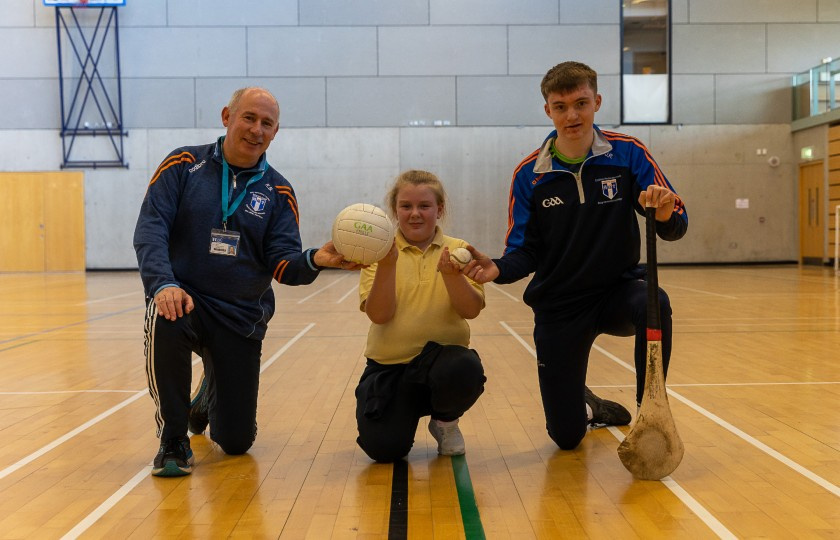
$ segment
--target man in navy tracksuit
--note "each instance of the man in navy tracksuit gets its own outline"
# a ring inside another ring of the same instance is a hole
[[[641,240],[636,214],[643,214],[645,206],[656,207],[656,233],[665,240],[677,240],[687,232],[687,216],[685,207],[644,145],[632,136],[602,130],[594,125],[594,115],[601,105],[596,73],[583,63],[565,62],[549,70],[541,83],[546,112],[555,127],[540,147],[523,160],[514,172],[509,198],[509,225],[504,256],[493,260],[473,249],[474,261],[464,271],[477,282],[510,283],[535,273],[523,296],[536,315],[534,334],[540,387],[549,435],[561,449],[574,449],[581,441],[588,425],[624,425],[631,421],[630,413],[620,404],[598,398],[585,385],[589,353],[597,335],[635,336],[636,402],[641,401],[645,376],[646,348],[646,289],[644,268],[639,265]],[[670,301],[664,291],[660,290],[663,360],[665,372],[670,358],[672,333]]]
[[[187,435],[188,424],[193,433],[203,432],[209,420],[212,438],[228,455],[245,453],[256,437],[256,412],[262,339],[275,308],[271,279],[287,285],[311,284],[323,267],[357,268],[355,264],[345,261],[329,242],[319,249],[301,250],[298,205],[290,183],[267,163],[265,152],[278,130],[279,107],[275,98],[263,88],[246,88],[236,91],[221,115],[227,134],[211,144],[178,148],[167,156],[152,176],[136,225],[134,244],[147,300],[145,323],[146,366],[149,388],[156,405],[157,434],[162,441],[151,472],[157,476],[189,475],[194,460]],[[205,375],[196,399],[190,400],[191,352],[202,357]]]

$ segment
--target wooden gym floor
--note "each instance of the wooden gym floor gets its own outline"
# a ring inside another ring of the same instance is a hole
[[[576,451],[560,452],[546,436],[535,371],[531,312],[520,300],[525,283],[487,287],[487,308],[473,323],[473,344],[483,359],[488,379],[485,393],[460,422],[468,445],[465,458],[438,457],[423,419],[406,465],[375,465],[355,446],[354,389],[362,368],[367,319],[357,308],[357,274],[329,271],[308,287],[277,287],[280,306],[264,343],[257,443],[246,456],[227,457],[202,434],[191,438],[197,462],[192,476],[170,479],[150,478],[150,463],[156,451],[152,401],[145,387],[142,326],[143,300],[138,273],[0,274],[0,370],[0,538],[218,538],[552,538],[836,538],[840,533],[840,282],[829,268],[786,266],[768,267],[665,267],[659,276],[674,305],[674,353],[669,381],[670,403],[687,452],[679,468],[663,481],[635,481],[623,467],[615,451],[626,428],[592,429]],[[591,355],[587,382],[596,392],[634,410],[631,338],[601,337]]]

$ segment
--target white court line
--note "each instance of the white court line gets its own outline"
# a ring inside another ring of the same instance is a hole
[[[344,301],[349,295],[358,289],[358,285],[356,285],[352,288],[346,293],[338,300],[337,299],[336,303],[340,303]]]
[[[777,386],[800,385],[835,385],[840,384],[840,381],[822,381],[800,382],[795,382],[761,382],[739,383],[695,383],[669,384],[668,387],[703,387],[726,386],[738,386],[742,387],[751,386]]]
[[[747,317],[680,317],[678,320],[682,323],[685,321],[710,321],[714,322],[727,321],[732,321],[736,322],[747,321],[747,322],[757,320],[758,318],[754,316],[749,316]],[[766,317],[762,316],[759,320],[766,321],[782,321],[786,322],[793,321],[820,321],[824,320],[829,321],[834,321],[840,318],[836,316],[816,317]]]
[[[266,361],[262,365],[259,372],[262,373],[276,361],[279,357],[302,337],[306,333],[316,325],[314,323],[310,323],[302,330]]]
[[[144,390],[135,393],[134,395],[83,424],[29,455],[0,471],[0,479],[5,477],[14,472],[38,458],[74,437],[83,431],[92,426],[140,398],[148,394],[148,390]]]
[[[677,289],[689,291],[718,297],[737,300],[738,297],[716,293],[708,291],[697,289],[679,286],[671,284],[665,284],[660,281],[660,287],[664,289]]]
[[[688,406],[758,449],[839,497],[840,497],[840,487],[823,478],[797,463],[770,447],[688,399],[670,389],[666,389],[668,394]],[[634,368],[598,345],[592,345],[595,349],[635,374]]]
[[[504,321],[500,321],[500,325],[518,341],[530,354],[536,358],[536,353],[534,349],[517,333]]]
[[[515,302],[519,302],[518,298],[510,294],[501,288],[491,282],[487,283],[487,285],[488,285],[495,290],[506,296]]]
[[[39,395],[62,394],[91,393],[133,393],[138,391],[132,390],[68,390],[64,391],[6,391],[0,392],[0,395]]]
[[[84,519],[62,537],[62,539],[73,539],[77,538],[125,496],[144,479],[148,477],[151,467],[147,466],[142,469],[132,478]]]
[[[136,291],[134,292],[112,296],[95,300],[91,300],[83,302],[76,304],[77,306],[86,305],[102,302],[110,301],[111,300],[135,295],[142,294],[142,291]]]
[[[668,475],[659,480],[671,491],[721,539],[736,539],[737,537],[730,531],[683,488]],[[608,426],[608,430],[621,442],[624,440],[625,436],[619,429],[613,426]]]
[[[135,393],[134,395],[97,416],[85,423],[18,461],[0,471],[0,479],[4,478],[67,441],[74,437],[88,428],[103,420],[143,396],[148,394],[148,388]],[[195,359],[192,364],[195,365],[201,359]]]
[[[62,539],[76,539],[133,490],[144,478],[148,478],[150,471],[150,466],[145,466],[125,484],[83,519],[62,537]],[[287,350],[316,324],[310,323],[266,361],[261,366],[260,373],[264,372],[270,366]]]
[[[737,538],[729,531],[702,506],[672,480],[667,477],[671,484],[666,484],[688,507],[692,511],[711,529],[722,538],[732,539]],[[499,322],[530,354],[536,358],[536,351],[526,342],[503,321]],[[688,499],[684,499],[671,487],[672,485],[678,488]],[[617,429],[619,435],[613,434],[623,439],[623,434]],[[610,428],[611,432],[615,428]]]
[[[313,297],[327,289],[335,285],[345,279],[348,276],[345,274],[336,280],[325,286],[317,290],[311,294],[301,299],[296,303],[300,304],[303,303],[309,299]]]

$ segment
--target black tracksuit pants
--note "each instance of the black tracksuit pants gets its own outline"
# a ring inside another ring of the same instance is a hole
[[[192,352],[202,357],[208,387],[210,436],[227,454],[243,454],[250,448],[256,436],[256,415],[262,341],[247,338],[235,333],[219,322],[194,298],[195,308],[191,313],[172,321],[159,316],[152,300],[147,305],[145,327],[146,368],[150,393],[156,404],[157,433],[163,442],[174,437],[186,435],[190,401]]]
[[[566,311],[561,315],[543,312],[535,313],[534,337],[540,389],[545,413],[548,434],[561,449],[569,450],[577,447],[585,434],[587,426],[584,392],[589,355],[597,335],[635,336],[636,403],[641,403],[645,382],[647,347],[647,286],[645,281],[633,279],[622,282],[598,296],[588,298],[574,310]],[[661,288],[659,292],[662,333],[663,366],[666,375],[670,359],[672,344],[672,312],[668,296]]]
[[[369,359],[355,392],[357,400],[356,416],[359,435],[356,441],[369,457],[378,462],[393,462],[406,456],[412,447],[420,417],[430,415],[437,420],[450,421],[459,418],[475,403],[484,390],[485,375],[479,356],[474,350],[455,345],[444,345],[429,341],[420,354],[407,364],[383,365]]]

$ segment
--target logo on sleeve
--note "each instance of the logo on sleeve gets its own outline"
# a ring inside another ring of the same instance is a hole
[[[261,193],[253,192],[251,194],[251,198],[245,209],[245,211],[254,216],[262,218],[265,213],[265,207],[269,200],[267,196]]]
[[[202,161],[188,169],[189,172],[192,173],[196,172],[199,169],[206,163],[206,160],[202,160]]]

